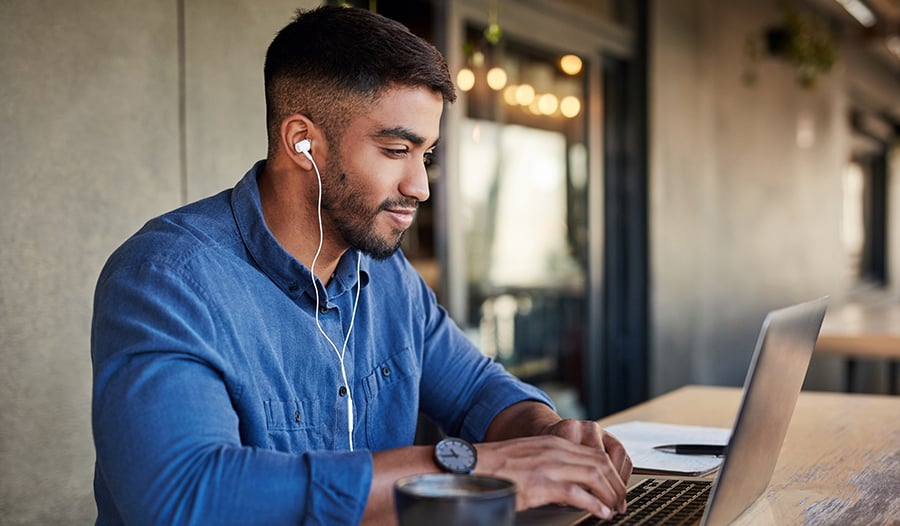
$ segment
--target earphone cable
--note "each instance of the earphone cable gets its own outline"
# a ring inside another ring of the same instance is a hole
[[[361,285],[360,280],[361,254],[357,251],[357,273],[356,294],[349,326],[340,352],[335,343],[327,334],[322,327],[319,319],[320,297],[315,275],[315,266],[322,250],[324,238],[322,216],[322,182],[320,173],[316,163],[311,156],[307,156],[313,165],[317,177],[318,187],[317,212],[319,233],[319,243],[310,268],[310,275],[316,298],[315,321],[318,329],[331,346],[339,360],[342,378],[347,391],[348,430],[350,451],[354,451],[353,440],[353,434],[354,422],[352,394],[346,371],[344,359],[349,340],[354,324],[359,300]]]

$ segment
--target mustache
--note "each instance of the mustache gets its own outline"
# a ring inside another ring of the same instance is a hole
[[[379,205],[378,210],[382,211],[394,208],[408,208],[417,210],[421,201],[413,198],[400,198],[398,199],[389,199],[384,201]]]

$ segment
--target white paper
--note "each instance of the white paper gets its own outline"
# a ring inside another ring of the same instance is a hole
[[[731,434],[731,429],[727,428],[669,424],[641,421],[632,421],[608,426],[605,430],[621,441],[633,462],[635,473],[667,473],[683,475],[699,475],[708,473],[718,468],[724,457],[673,454],[654,450],[656,446],[676,444],[696,444],[727,445]]]

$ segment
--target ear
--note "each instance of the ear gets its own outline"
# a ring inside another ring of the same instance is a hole
[[[295,146],[297,143],[305,139],[309,139],[312,143],[314,158],[316,154],[314,152],[317,148],[317,143],[323,140],[323,136],[313,122],[307,116],[300,114],[294,114],[287,117],[282,121],[280,129],[281,146],[286,156],[302,169],[308,171],[313,171],[313,163],[304,155],[296,151]]]

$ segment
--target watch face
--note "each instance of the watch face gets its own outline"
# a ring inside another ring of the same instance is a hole
[[[462,439],[454,438],[447,438],[440,441],[435,447],[435,459],[439,466],[445,470],[454,473],[461,473],[466,474],[470,473],[474,470],[476,462],[476,450],[472,445]]]

